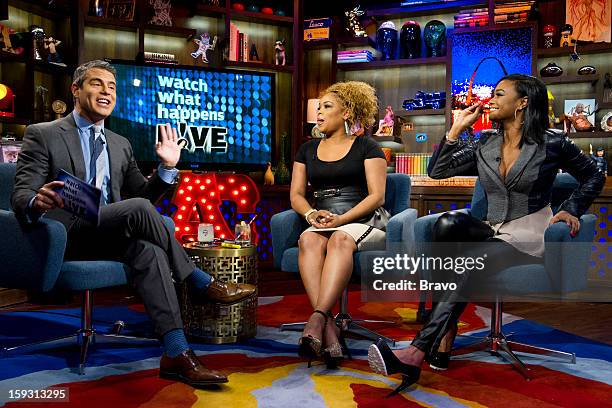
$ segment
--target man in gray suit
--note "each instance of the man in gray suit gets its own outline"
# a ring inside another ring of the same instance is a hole
[[[186,340],[173,281],[187,281],[196,300],[204,298],[223,303],[234,303],[254,294],[255,288],[251,285],[225,283],[217,281],[194,265],[150,201],[157,198],[174,183],[179,171],[175,168],[180,156],[180,148],[177,144],[177,131],[168,125],[160,129],[161,139],[154,147],[161,163],[155,174],[147,181],[138,168],[128,139],[104,128],[104,121],[113,111],[116,99],[115,69],[108,62],[97,60],[84,63],[76,69],[71,87],[75,106],[74,111],[67,117],[51,122],[32,125],[26,129],[23,146],[18,162],[12,205],[18,218],[25,223],[34,223],[42,216],[58,220],[66,226],[68,233],[66,257],[72,259],[102,259],[119,260],[129,264],[133,272],[132,279],[158,334],[162,339],[164,350],[160,365],[160,376],[196,386],[227,382],[225,375],[204,367],[190,348]],[[99,225],[94,226],[60,209],[65,205],[57,191],[64,183],[56,180],[60,168],[102,189]]]

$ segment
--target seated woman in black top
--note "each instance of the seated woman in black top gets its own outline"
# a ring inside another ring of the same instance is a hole
[[[497,130],[483,131],[477,143],[460,140],[459,135],[480,119],[482,104],[474,105],[462,111],[432,157],[428,170],[430,177],[440,179],[458,175],[477,175],[486,194],[488,203],[486,219],[482,221],[460,212],[448,212],[439,217],[433,228],[434,242],[495,242],[487,247],[488,260],[486,274],[493,274],[512,266],[542,262],[545,229],[551,224],[564,221],[570,228],[570,233],[573,237],[581,226],[578,217],[584,214],[603,187],[605,178],[592,161],[579,150],[563,132],[548,128],[547,113],[547,91],[545,85],[536,77],[515,74],[503,77],[496,86],[493,97],[490,101],[490,119],[500,124]],[[368,356],[371,368],[378,373],[386,375],[399,372],[403,375],[403,382],[394,392],[398,392],[418,380],[422,361],[427,358],[433,368],[445,368],[458,319],[465,307],[464,297],[479,274],[473,269],[456,275],[457,290],[444,292],[428,320],[407,349],[392,351],[382,340],[370,346]],[[580,182],[580,187],[561,205],[557,214],[553,215],[550,205],[553,182],[559,169],[565,170]],[[439,358],[442,351],[446,353],[446,359]]]
[[[343,356],[339,335],[339,329],[329,317],[332,307],[336,304],[348,282],[353,268],[353,253],[366,242],[370,245],[380,243],[384,246],[385,235],[384,230],[388,214],[383,208],[386,179],[386,162],[384,154],[376,142],[369,138],[354,135],[350,130],[362,125],[367,127],[373,123],[377,110],[377,102],[374,90],[368,83],[350,81],[333,85],[323,92],[317,115],[317,126],[326,137],[309,141],[302,145],[297,153],[293,169],[290,194],[292,208],[304,217],[311,226],[302,233],[299,240],[299,270],[310,301],[315,311],[310,317],[299,343],[299,354],[310,359],[323,355],[329,366],[336,366]],[[312,185],[316,203],[313,209],[306,198],[307,182]]]

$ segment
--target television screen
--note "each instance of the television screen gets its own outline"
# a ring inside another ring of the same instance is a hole
[[[462,110],[478,102],[483,102],[483,116],[473,125],[475,132],[491,128],[492,124],[489,120],[489,102],[496,84],[506,73],[511,74],[517,73],[531,75],[534,69],[533,42],[534,31],[532,27],[514,27],[510,26],[493,30],[487,29],[473,30],[452,34],[452,66],[451,99],[453,118]]]
[[[221,168],[225,165],[261,165],[271,160],[273,125],[272,111],[273,101],[273,74],[269,73],[176,66],[141,65],[112,61],[117,73],[117,103],[113,114],[106,121],[105,126],[129,139],[132,145],[136,160],[143,165],[158,162],[154,147],[159,127],[167,123],[178,129],[179,141],[183,147],[179,168]]]

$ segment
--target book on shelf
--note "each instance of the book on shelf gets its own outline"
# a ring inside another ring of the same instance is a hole
[[[442,4],[455,2],[457,0],[405,0],[400,2],[400,7],[412,6],[416,5],[437,4],[443,5]]]
[[[468,13],[475,13],[484,12],[488,12],[488,8],[486,7],[482,7],[484,8],[469,8],[463,9],[459,11],[459,14]]]
[[[460,13],[454,16],[455,21],[456,20],[459,20],[468,18],[479,17],[485,17],[489,15],[488,10],[487,12],[467,13]]]
[[[229,50],[228,57],[230,61],[248,62],[249,48],[249,38],[247,33],[240,32],[235,24],[230,23],[230,31]]]
[[[344,60],[338,60],[337,62],[338,64],[353,63],[365,63],[373,61],[371,59],[363,58],[358,58],[360,59]]]
[[[337,63],[348,63],[365,62],[369,62],[374,60],[373,54],[368,50],[352,50],[348,51],[339,51],[337,57]]]
[[[427,176],[427,167],[431,159],[431,154],[425,153],[396,153],[395,157],[396,167],[396,173],[408,174],[412,176],[414,175]]]
[[[243,61],[244,55],[244,49],[243,45],[244,41],[244,33],[240,32],[238,34],[237,44],[236,45],[238,53],[237,61]]]
[[[459,23],[463,23],[473,21],[488,21],[488,16],[484,16],[482,17],[471,17],[463,19],[458,19],[454,21],[455,24]]]
[[[238,61],[237,47],[238,41],[238,28],[234,23],[230,23],[230,31],[229,52],[229,56],[228,56],[230,61]]]
[[[529,5],[516,6],[508,7],[496,7],[494,11],[495,11],[496,14],[505,13],[521,12],[522,11],[528,12],[532,10],[533,6],[533,4]]]
[[[497,15],[493,18],[496,23],[501,22],[523,22],[528,20],[528,16],[526,15]]]
[[[489,20],[487,19],[488,20],[483,20],[464,22],[459,22],[454,24],[454,28],[461,28],[480,27],[484,27],[488,25]]]
[[[411,186],[432,186],[455,187],[474,187],[477,179],[477,177],[473,176],[455,176],[450,178],[444,179],[433,179],[427,176],[413,175],[415,176],[411,176]]]

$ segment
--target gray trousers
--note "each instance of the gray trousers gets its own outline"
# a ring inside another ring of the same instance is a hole
[[[174,236],[174,232],[165,225],[160,214],[149,200],[141,198],[134,198],[103,206],[100,211],[99,227],[85,226],[78,221],[69,229],[66,259],[95,260],[114,260],[123,262],[130,266],[132,280],[154,325],[156,333],[160,336],[171,330],[183,327],[179,306],[173,280],[181,282],[193,272],[195,266]]]

